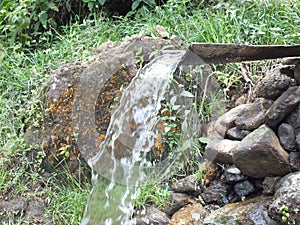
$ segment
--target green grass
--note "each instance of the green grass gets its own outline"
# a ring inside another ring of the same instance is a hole
[[[204,1],[194,4],[187,0],[180,1],[169,0],[167,4],[142,15],[138,13],[124,18],[106,18],[99,15],[94,20],[87,19],[80,24],[76,22],[69,26],[64,27],[61,34],[52,29],[53,37],[45,36],[43,45],[35,49],[26,49],[21,47],[19,42],[12,46],[6,37],[1,37],[0,44],[0,145],[1,152],[0,171],[0,191],[6,191],[12,184],[17,187],[9,194],[20,195],[25,193],[29,182],[36,182],[41,175],[37,165],[29,166],[24,155],[28,149],[23,140],[26,124],[30,122],[38,125],[42,118],[44,83],[48,76],[61,65],[70,62],[87,59],[93,50],[102,43],[108,40],[119,41],[128,36],[143,33],[154,36],[154,27],[158,24],[164,26],[169,33],[180,36],[185,42],[187,47],[190,42],[209,42],[255,44],[300,44],[300,2],[295,0],[225,1]],[[51,201],[47,209],[47,214],[58,224],[79,224],[88,192],[86,188],[75,185],[65,185],[65,188],[56,188],[56,183],[51,178],[44,194],[49,195]],[[241,74],[239,65],[235,66],[226,66],[219,78],[227,86]],[[8,172],[13,158],[21,162],[12,172]],[[150,192],[154,199],[164,199],[160,192],[156,193]],[[145,197],[148,193],[142,191],[141,202],[146,202]]]

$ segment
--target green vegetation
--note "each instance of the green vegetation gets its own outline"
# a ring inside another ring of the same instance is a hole
[[[284,224],[295,225],[296,223],[295,219],[291,219],[291,217],[290,213],[296,215],[297,213],[298,215],[299,210],[298,208],[294,208],[293,211],[294,212],[290,212],[290,210],[288,206],[284,205],[282,205],[279,209],[279,210],[282,215],[281,219],[283,223]]]
[[[86,184],[70,175],[68,171],[64,172],[65,176],[69,182],[62,182],[59,178],[61,174],[53,173],[47,176],[40,168],[44,153],[40,152],[38,146],[30,147],[25,145],[24,136],[28,123],[38,126],[42,120],[43,98],[45,80],[58,67],[68,62],[85,60],[97,46],[108,40],[115,41],[121,41],[124,37],[142,33],[155,36],[154,27],[158,24],[164,26],[171,35],[177,35],[183,39],[187,47],[190,42],[210,42],[252,44],[295,44],[300,42],[300,2],[295,0],[262,0],[258,1],[194,0],[169,0],[166,4],[154,7],[153,1],[133,1],[132,10],[125,16],[107,16],[105,8],[96,8],[97,3],[104,4],[106,0],[42,1],[27,0],[21,1],[11,1],[5,0],[0,2],[0,144],[0,190],[2,197],[22,196],[28,199],[50,199],[46,206],[46,215],[56,224],[79,224],[90,187]],[[149,202],[159,205],[164,203],[167,190],[155,182],[151,182],[141,189],[141,193],[136,201],[137,205],[141,206]],[[215,73],[225,88],[230,88],[243,80],[240,64],[235,64],[230,66],[216,67]],[[27,221],[22,215],[6,214],[0,216],[4,224],[34,224],[34,221]],[[43,192],[30,192],[32,184],[43,185]],[[29,156],[33,148],[38,156],[32,161]],[[62,149],[62,154],[67,155],[67,149]],[[265,65],[254,64],[258,69]],[[171,136],[171,140],[176,141],[178,137]],[[80,8],[85,11],[74,10]],[[61,17],[68,14],[66,18]]]

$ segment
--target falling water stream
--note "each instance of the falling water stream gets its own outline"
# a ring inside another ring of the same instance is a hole
[[[146,179],[149,171],[157,169],[159,165],[154,166],[145,160],[147,154],[155,143],[158,133],[156,126],[159,120],[158,114],[161,107],[161,103],[167,95],[171,95],[170,85],[171,79],[179,63],[182,62],[186,52],[180,51],[176,51],[161,55],[141,69],[124,92],[118,107],[112,115],[106,138],[100,145],[99,153],[88,162],[94,172],[92,177],[93,187],[89,197],[85,213],[81,225],[124,225],[135,224],[131,218],[134,208],[133,201],[136,197],[138,193],[138,185]]]

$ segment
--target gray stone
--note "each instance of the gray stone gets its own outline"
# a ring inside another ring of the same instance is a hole
[[[179,193],[171,193],[168,197],[167,201],[167,205],[165,207],[165,212],[170,216],[174,214],[177,210],[184,206],[188,204],[190,200],[189,196],[187,194]]]
[[[33,216],[37,217],[43,215],[45,212],[45,204],[43,202],[35,201],[30,201],[28,205],[28,209],[31,213]]]
[[[8,201],[1,201],[0,204],[0,211],[3,212],[21,213],[26,212],[27,207],[28,203],[27,201],[21,198],[15,198],[17,199],[12,199]]]
[[[186,177],[177,181],[171,185],[171,189],[175,192],[183,193],[196,194],[201,192],[201,186],[199,180],[199,178],[195,175],[190,175]]]
[[[234,190],[237,195],[241,197],[246,196],[251,193],[255,191],[255,188],[253,184],[247,180],[242,182],[241,182],[234,185]]]
[[[282,148],[276,135],[270,128],[265,125],[263,125],[257,129],[244,138],[241,142],[238,149],[233,152],[233,161],[236,166],[245,174],[251,177],[258,178],[262,178],[272,176],[279,176],[284,175],[290,171],[290,168],[288,159],[289,157],[287,152]]]
[[[291,152],[289,155],[289,157],[290,165],[293,171],[300,171],[300,152]]]
[[[275,188],[281,178],[282,177],[266,177],[263,182],[263,193],[269,195],[273,195],[275,191]]]
[[[300,104],[298,104],[298,106],[289,114],[287,116],[284,120],[284,122],[290,124],[295,130],[298,129],[300,130]]]
[[[300,150],[300,131],[296,136],[296,142],[297,146],[299,152]]]
[[[282,146],[285,150],[290,152],[291,151],[295,151],[296,149],[296,136],[293,127],[289,124],[283,123],[279,126],[278,131],[278,135],[280,142]]]
[[[223,204],[227,204],[228,202],[227,196],[229,188],[229,185],[226,184],[219,181],[218,182],[214,182],[201,193],[200,195],[205,203],[212,203]]]
[[[294,74],[294,78],[297,82],[298,85],[300,85],[300,64],[299,63],[295,65]]]
[[[236,141],[225,139],[223,140],[211,140],[207,145],[205,148],[205,152],[209,152],[210,156],[212,157],[209,159],[214,161],[212,162],[219,163],[228,164],[232,164],[233,160],[232,159],[233,152],[237,149],[240,143],[240,141]]]
[[[268,99],[274,100],[277,98],[286,90],[291,86],[295,86],[296,85],[296,81],[286,75],[280,73],[280,69],[276,69],[273,71],[271,71],[264,77],[258,82],[254,90],[254,93],[255,97],[262,97]]]
[[[228,182],[239,182],[246,179],[246,176],[242,174],[242,172],[234,165],[229,166],[225,171],[224,174],[224,179]]]
[[[242,104],[230,110],[218,118],[214,124],[214,131],[218,133],[220,136],[224,138],[226,133],[228,129],[233,128],[235,125],[235,121],[239,115],[243,114],[247,109],[247,108],[246,104]]]
[[[235,127],[234,127],[227,130],[226,135],[226,137],[232,140],[239,140],[239,141],[241,140],[250,133],[250,131],[244,130],[240,130],[239,128]]]
[[[276,191],[274,196],[274,200],[269,208],[269,215],[276,221],[280,224],[282,223],[282,219],[284,215],[289,214],[288,218],[286,218],[290,224],[300,224],[300,215],[299,217],[300,209],[300,172],[296,172],[287,175],[281,179],[279,183]]]
[[[241,225],[239,224],[246,225],[278,225],[274,220],[272,220],[268,214],[268,207],[272,200],[272,197],[258,197],[256,198],[247,200],[243,202],[234,203],[228,204],[217,210],[213,212],[203,220],[205,221],[201,224],[203,225]]]
[[[151,206],[142,211],[138,211],[134,217],[136,222],[134,223],[137,225],[147,225],[151,224],[156,225],[167,225],[170,223],[170,219],[169,218],[165,213],[158,209],[152,206]]]
[[[271,105],[271,103],[265,99],[261,99],[261,100],[251,104],[247,104],[246,106],[246,110],[242,113],[239,114],[235,121],[235,126],[241,130],[253,130],[257,128],[264,123],[265,118],[265,114],[267,110]]]
[[[265,121],[267,125],[274,128],[275,127],[291,112],[296,108],[300,101],[300,86],[296,87],[291,87],[286,91],[275,101],[267,112]]]

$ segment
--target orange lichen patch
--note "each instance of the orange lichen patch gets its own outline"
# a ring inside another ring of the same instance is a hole
[[[103,134],[99,134],[99,137],[101,141],[104,141],[105,139],[105,135]]]
[[[105,135],[110,122],[111,116],[118,103],[118,102],[122,95],[122,90],[127,87],[136,73],[136,69],[132,65],[127,67],[123,67],[115,74],[113,74],[111,78],[102,86],[97,99],[95,107],[95,121],[97,128],[97,130],[101,136],[101,134]]]
[[[77,138],[74,134],[76,128],[73,125],[73,116],[72,114],[74,102],[77,92],[77,83],[76,79],[68,77],[70,84],[66,83],[65,78],[58,76],[53,86],[54,88],[48,91],[48,97],[46,103],[46,108],[44,116],[43,135],[44,141],[43,148],[48,160],[51,165],[56,166],[62,160],[66,160],[69,162],[74,162],[82,157],[86,159],[93,157],[97,152],[97,148],[89,148],[86,152],[78,146],[76,142]],[[98,98],[96,104],[87,107],[81,99],[77,100],[76,104],[79,108],[78,111],[95,112],[95,121],[96,127],[90,128],[89,124],[84,131],[81,145],[89,145],[90,138],[86,138],[86,143],[84,137],[91,137],[91,135],[96,134],[94,146],[99,146],[99,143],[105,140],[107,128],[110,122],[110,117],[122,94],[122,90],[127,86],[135,75],[136,70],[134,67],[126,66],[128,67],[123,67],[106,82],[103,86],[99,88]],[[76,165],[76,163],[70,163],[70,165]]]

